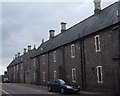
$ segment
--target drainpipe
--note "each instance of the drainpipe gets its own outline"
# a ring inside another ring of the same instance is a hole
[[[24,76],[22,77],[24,77],[23,80],[24,84],[25,82],[25,66],[23,62],[23,69],[24,73],[23,71]],[[25,61],[25,63],[26,63],[26,62]]]
[[[120,95],[119,91],[120,93],[120,69],[119,71],[120,67],[120,25],[119,27],[118,40],[118,94]]]
[[[66,76],[66,72],[65,68],[66,70],[65,65],[65,47],[61,47],[60,49],[61,53],[60,57],[61,55],[61,61],[59,67],[59,78],[63,79],[63,80],[67,81]]]
[[[80,51],[81,65],[81,74],[82,84],[82,88],[85,92],[86,88],[86,69],[85,62],[85,58],[84,45],[84,38],[81,38],[79,34],[80,40]]]
[[[36,62],[36,63],[38,67],[36,67],[38,71],[37,70],[37,75],[38,79],[37,77],[38,83],[39,86],[40,84],[40,79],[41,81],[40,74],[40,57],[34,57],[37,59]]]
[[[50,81],[50,62],[49,57],[50,59],[50,53],[48,53],[48,81]]]
[[[39,77],[40,81],[39,79],[39,84],[41,84],[41,77],[40,73],[41,75],[41,70],[40,70],[39,71]],[[39,64],[38,62],[39,68],[39,70],[41,67],[40,63],[41,65],[41,59],[39,55],[38,59],[39,57]]]
[[[116,85],[115,92],[117,94],[119,94],[120,86],[120,81],[119,83],[120,79],[120,69],[119,71],[120,67],[120,32],[119,34],[120,30],[119,26],[117,26],[112,29],[113,33],[117,33],[118,31],[118,38],[117,36],[118,40],[118,44],[117,45],[119,46],[115,47],[117,46],[114,46],[115,51],[116,49],[118,53],[117,52],[113,58],[114,63],[115,61],[115,67],[114,65],[115,70],[114,68],[115,71],[114,72],[115,76],[114,81]]]
[[[118,63],[119,61],[118,66],[118,91],[119,89],[118,93],[120,96],[119,90],[120,92],[120,69],[119,71],[120,67],[120,24],[119,26],[120,22],[119,21],[118,26],[118,61],[119,59]],[[119,5],[118,8],[118,20],[120,20],[120,7]],[[120,1],[117,3],[120,5]]]
[[[120,67],[120,24],[119,26],[120,23],[119,21],[118,25],[119,29],[118,27],[118,44],[119,42],[118,47],[118,59],[119,59],[118,63],[119,61],[118,68],[119,66],[118,71],[118,86],[119,84],[118,88],[119,86],[118,91],[119,89],[118,93],[120,96],[119,90],[120,92],[120,69],[119,71]],[[120,0],[118,2],[118,20],[120,21]]]
[[[66,71],[65,62],[65,47],[63,47],[62,50],[63,52],[62,53],[63,65],[63,69],[64,75],[63,73],[64,77],[63,75],[65,81],[67,77],[66,75]]]

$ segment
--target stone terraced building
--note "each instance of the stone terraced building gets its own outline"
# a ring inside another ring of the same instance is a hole
[[[94,0],[95,6],[94,14],[77,24],[68,29],[66,29],[66,23],[62,22],[61,25],[61,33],[56,36],[53,34],[55,34],[55,30],[51,30],[49,31],[50,35],[49,40],[44,42],[44,40],[42,40],[42,42],[40,46],[36,49],[36,48],[31,49],[31,46],[28,46],[28,50],[27,52],[25,48],[24,50],[24,54],[20,56],[20,53],[17,54],[15,58],[7,67],[8,75],[11,83],[25,83],[41,85],[45,86],[49,80],[57,78],[61,78],[67,81],[76,83],[81,86],[81,90],[86,91],[98,91],[103,92],[120,93],[120,1],[116,2],[113,4],[101,10],[101,7],[100,0]]]

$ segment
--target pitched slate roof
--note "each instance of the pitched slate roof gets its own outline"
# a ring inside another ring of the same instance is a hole
[[[64,32],[59,34],[60,35],[55,36],[54,38],[47,41],[39,46],[39,48],[38,48],[36,53],[38,54],[36,55],[39,55],[59,47],[69,43],[78,39],[81,37],[82,37],[92,34],[90,33],[94,33],[105,28],[114,24],[118,23],[118,18],[117,14],[118,6],[118,2],[115,3],[106,8],[102,10],[98,13],[93,15],[79,23],[70,28]],[[43,48],[43,50],[40,49]]]
[[[22,56],[20,56],[20,57],[13,60],[7,67],[8,68],[14,66],[16,64],[18,64],[22,62]]]
[[[31,59],[29,58],[35,53],[36,49],[33,49],[28,52],[13,60],[7,67],[8,68],[21,63],[25,61],[26,59],[26,61]]]

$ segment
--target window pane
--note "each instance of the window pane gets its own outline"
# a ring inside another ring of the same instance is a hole
[[[43,82],[45,82],[45,72],[43,72]]]
[[[98,81],[96,82],[100,83],[103,83],[102,76],[102,66],[97,66],[97,77]]]
[[[100,51],[100,44],[99,35],[98,35],[94,37],[95,39],[95,46],[96,52]]]
[[[73,67],[72,72],[72,82],[76,82],[76,71]]]
[[[73,43],[71,46],[71,58],[74,58],[75,56],[75,47]]]
[[[55,70],[54,73],[54,79],[56,79],[56,75],[57,75]]]
[[[45,55],[43,55],[43,64],[45,64]]]
[[[53,61],[56,62],[56,51],[54,51],[53,54]]]
[[[99,81],[102,81],[101,77],[102,77],[101,73],[101,69],[100,68],[102,67],[98,67],[98,71],[99,77]]]

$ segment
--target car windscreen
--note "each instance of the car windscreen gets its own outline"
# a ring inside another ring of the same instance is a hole
[[[65,81],[64,81],[60,79],[61,80],[59,80],[61,85],[64,85],[65,83]]]

